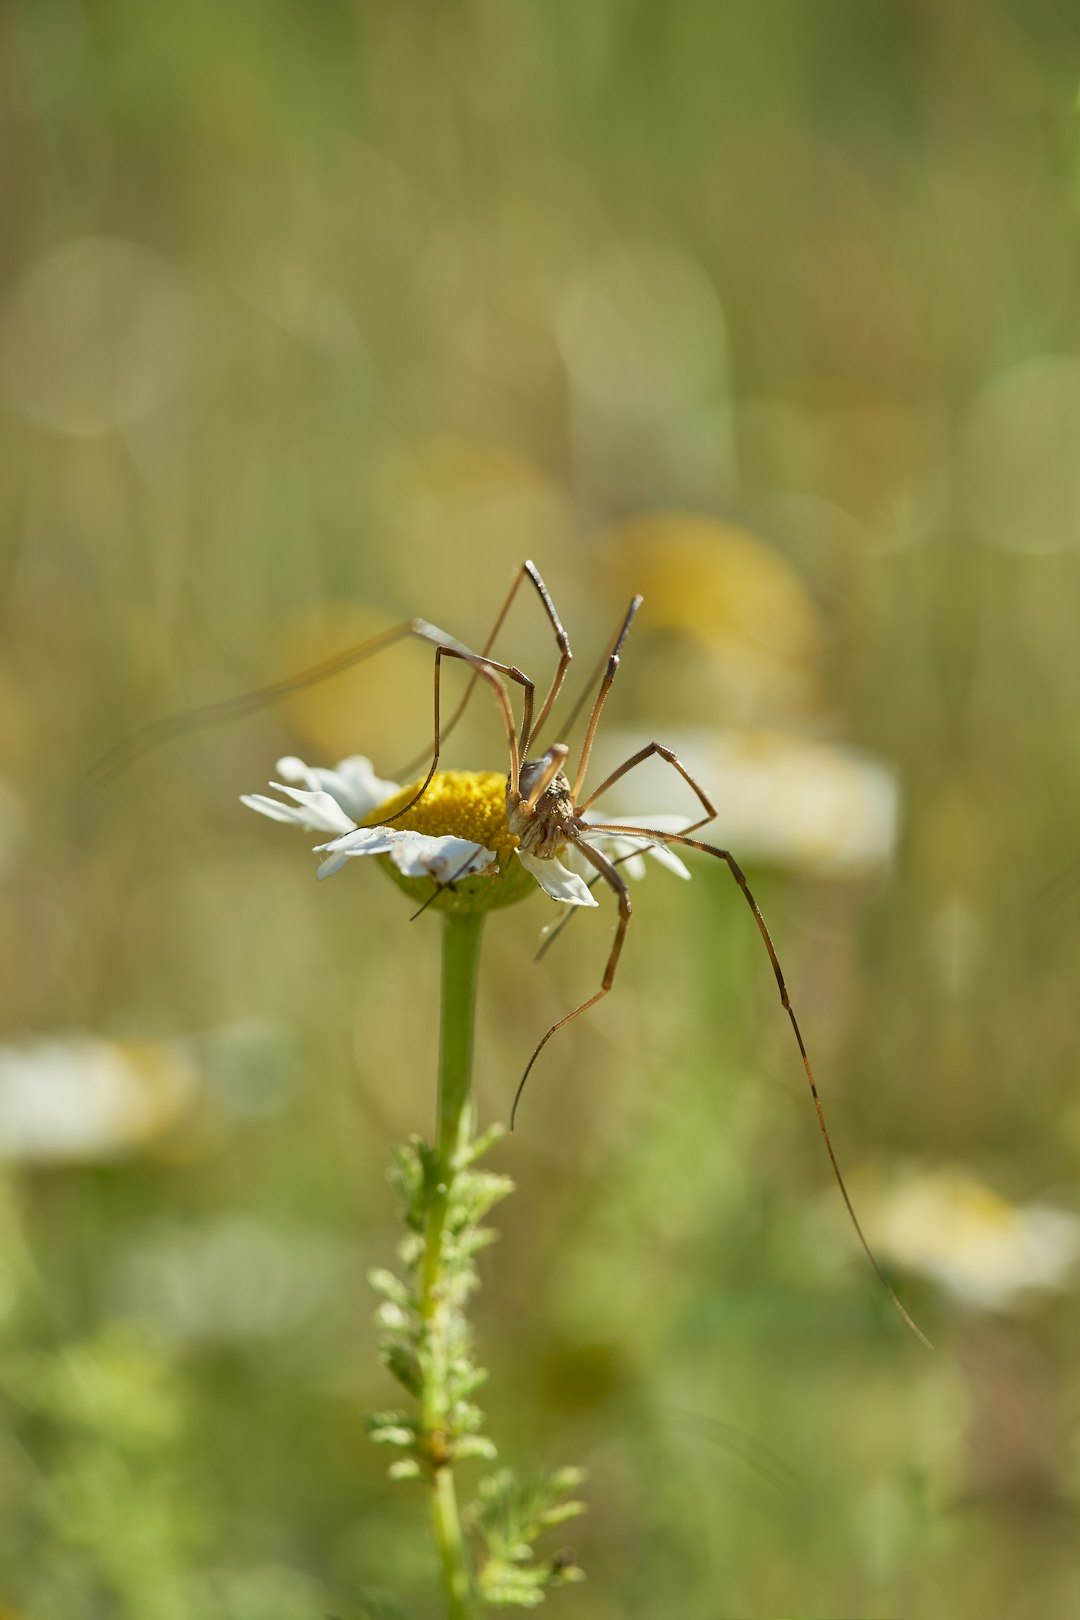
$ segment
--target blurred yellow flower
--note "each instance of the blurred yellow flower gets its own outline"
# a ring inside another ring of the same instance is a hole
[[[820,612],[794,569],[775,548],[754,533],[700,513],[669,511],[639,516],[606,533],[602,558],[620,588],[641,591],[647,600],[649,630],[679,632],[693,637],[708,656],[720,689],[706,698],[713,713],[718,699],[729,719],[744,713],[760,716],[802,712],[816,704],[824,633]],[[680,712],[688,712],[679,692],[676,699]]]

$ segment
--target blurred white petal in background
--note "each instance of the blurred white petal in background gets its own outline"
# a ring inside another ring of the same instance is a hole
[[[162,1045],[122,1045],[88,1034],[75,1033],[0,1047],[0,1158],[33,1165],[107,1161],[126,1157],[174,1127],[191,1106],[198,1090],[195,1072],[175,1053]]]
[[[872,1189],[860,1189],[856,1200],[864,1226],[879,1258],[930,1278],[964,1305],[985,1310],[1009,1310],[1036,1292],[1066,1288],[1080,1255],[1080,1215],[1046,1205],[1011,1203],[961,1166],[944,1166],[933,1169],[912,1169],[875,1195]]]
[[[0,1160],[42,1166],[119,1161],[149,1150],[185,1158],[200,1157],[220,1144],[224,1130],[236,1122],[267,1117],[286,1109],[294,1094],[294,1070],[286,1041],[274,1027],[254,1018],[241,1020],[168,1042],[116,1042],[97,1035],[75,1031],[0,1045]]]
[[[717,731],[663,730],[660,740],[672,748],[717,806],[717,818],[696,835],[730,849],[740,861],[762,861],[802,871],[850,877],[888,864],[895,850],[899,819],[899,795],[895,776],[884,764],[846,748],[779,732]],[[635,770],[626,788],[667,817],[685,811],[685,825],[700,815],[690,790],[671,767],[654,758]],[[599,776],[612,770],[651,739],[638,733],[610,732],[597,743],[595,770]],[[610,802],[615,814],[623,784],[618,784]]]

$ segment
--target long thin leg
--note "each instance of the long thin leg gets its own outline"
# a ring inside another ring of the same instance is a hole
[[[522,733],[526,733],[531,723],[534,698],[534,683],[518,668],[481,657],[459,643],[448,645],[440,642],[436,647],[434,670],[434,717],[435,733],[433,758],[423,783],[407,804],[386,819],[391,822],[404,815],[423,797],[437,770],[441,752],[441,661],[444,656],[459,659],[471,666],[476,676],[489,682],[501,706],[510,752],[509,787],[514,797],[519,795],[521,754],[519,750],[518,737],[508,693],[501,676],[511,679],[523,686],[524,694]]]
[[[540,962],[582,908],[567,906],[564,910],[564,914],[556,925],[543,938],[533,958],[534,963]],[[611,863],[614,867],[618,867],[641,854],[641,850],[635,849],[613,859]],[[599,873],[588,881],[586,886],[591,893],[602,880]]]
[[[559,770],[567,752],[565,745],[555,744],[550,751],[552,757],[547,768],[538,778],[524,804],[531,809]],[[460,870],[443,882],[437,883],[433,892],[409,920],[414,921],[448,888],[452,888],[459,877],[464,875],[471,863],[471,858],[461,866]],[[423,787],[410,803],[414,804],[423,795]],[[396,819],[400,815],[405,813],[404,810],[386,819]],[[598,882],[600,878],[595,878],[592,883]]]
[[[433,880],[435,884],[432,892],[409,918],[409,923],[414,922],[423,915],[439,896],[448,889],[453,889],[456,883],[466,875],[475,857],[471,854],[445,881]]]
[[[672,750],[654,740],[621,764],[577,809],[579,813],[585,810],[611,786],[638,765],[654,755],[661,757],[675,768],[694,791],[706,812],[704,816],[682,829],[683,834],[690,834],[714,819],[716,810],[709,797]],[[538,962],[574,918],[576,907],[569,910],[543,942],[534,959]],[[613,863],[616,867],[632,857],[628,854],[617,858]],[[590,891],[601,880],[596,876],[589,884]]]
[[[523,730],[520,744],[522,756],[526,755],[530,744],[546,720],[563,684],[572,656],[569,640],[545,583],[532,561],[527,559],[518,570],[494,623],[480,651],[480,657],[487,659],[523,581],[528,578],[536,590],[554,631],[560,657],[554,681],[529,731]],[[453,713],[442,729],[442,741],[446,739],[462,718],[480,675],[475,670],[468,682],[464,693]],[[407,776],[428,758],[426,752],[402,768],[402,774]]]
[[[715,818],[716,809],[706,793],[672,750],[659,742],[653,741],[646,745],[625,761],[594,790],[584,802],[576,806],[577,813],[582,813],[616,782],[650,757],[658,756],[673,767],[694,791],[706,813],[702,818],[683,829],[684,833],[689,834]]]
[[[426,633],[434,629],[423,620],[415,619],[395,626],[299,672],[233,698],[218,701],[161,718],[138,730],[117,744],[97,760],[84,775],[79,785],[82,792],[93,792],[103,787],[148,752],[189,733],[238,719],[272,705],[292,693],[318,684],[339,674],[411,635],[432,639]]]
[[[569,713],[561,722],[563,736],[568,736],[586,704],[590,693],[601,677],[610,654],[610,643],[594,666],[572,706]]]
[[[616,635],[607,661],[607,665],[588,724],[580,762],[572,790],[572,798],[576,805],[585,776],[600,716],[608,693],[619,668],[621,648],[628,634],[634,618],[643,600],[643,596],[637,595],[632,599],[622,625]]]
[[[696,794],[707,814],[682,829],[683,834],[692,833],[715,817],[716,809],[704,790],[673,752],[664,745],[654,741],[645,746],[622,764],[580,805],[576,807],[579,813],[584,811],[611,786],[638,765],[654,755],[661,757],[676,769]],[[543,942],[533,959],[539,961],[573,919],[576,908],[572,908],[561,920]],[[613,863],[616,867],[632,857],[632,853],[616,858]],[[592,890],[600,880],[598,876],[590,880],[588,887]]]
[[[560,620],[552,598],[538,571],[530,560],[526,560],[523,567],[537,591],[552,625],[559,651],[559,663],[551,687],[542,704],[531,729],[522,739],[522,751],[525,756],[543,727],[560,692],[573,656],[567,634]]]
[[[165,716],[130,734],[96,760],[85,773],[78,786],[82,794],[100,790],[149,751],[188,734],[244,717],[276,703],[293,693],[330,679],[410,636],[452,645],[455,640],[419,617],[397,625],[298,672],[241,695]],[[480,656],[486,658],[522,580],[528,576],[536,589],[554,629],[561,657],[555,679],[530,732],[533,736],[550,711],[560,691],[572,656],[569,642],[543,580],[531,562],[523,563]],[[464,697],[442,731],[443,741],[458,721],[479,676],[474,671]],[[418,767],[429,757],[427,751],[401,774]]]
[[[619,919],[613,944],[600,987],[597,992],[559,1020],[547,1031],[534,1049],[517,1088],[511,1109],[510,1126],[513,1130],[520,1099],[531,1070],[543,1049],[557,1032],[592,1007],[610,992],[632,914],[632,903],[626,884],[611,862],[598,851],[586,844],[580,842],[576,846],[614,891],[618,899]]]
[[[594,830],[637,833],[655,837],[659,842],[679,844],[705,853],[726,863],[753,915],[771,963],[782,1004],[789,1018],[797,1043],[830,1162],[846,1208],[856,1233],[874,1271],[897,1311],[914,1334],[928,1349],[933,1347],[901,1303],[884,1275],[868,1243],[851,1202],[828,1131],[824,1111],[801,1030],[791,1003],[787,986],[770,932],[741,867],[731,852],[685,835],[642,828],[627,828],[593,823]]]

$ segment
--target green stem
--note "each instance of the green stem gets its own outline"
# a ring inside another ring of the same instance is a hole
[[[484,913],[446,913],[444,920],[440,1058],[436,1141],[437,1163],[436,1188],[428,1208],[420,1293],[420,1311],[428,1333],[430,1372],[422,1396],[422,1422],[432,1447],[432,1511],[449,1620],[469,1620],[471,1583],[456,1498],[451,1460],[439,1456],[439,1440],[445,1432],[448,1349],[447,1336],[447,1306],[440,1287],[443,1256],[443,1238],[465,1107],[470,1093],[477,978]]]

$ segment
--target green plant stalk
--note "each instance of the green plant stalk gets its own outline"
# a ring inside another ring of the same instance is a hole
[[[422,1425],[432,1444],[431,1468],[433,1520],[449,1620],[469,1620],[471,1581],[456,1497],[451,1458],[438,1455],[438,1441],[446,1426],[447,1307],[440,1288],[444,1231],[465,1106],[470,1094],[478,969],[484,914],[480,912],[448,912],[444,915],[440,1051],[436,1137],[437,1163],[436,1190],[428,1209],[420,1293],[420,1314],[428,1328],[432,1373],[425,1383],[421,1405]]]

